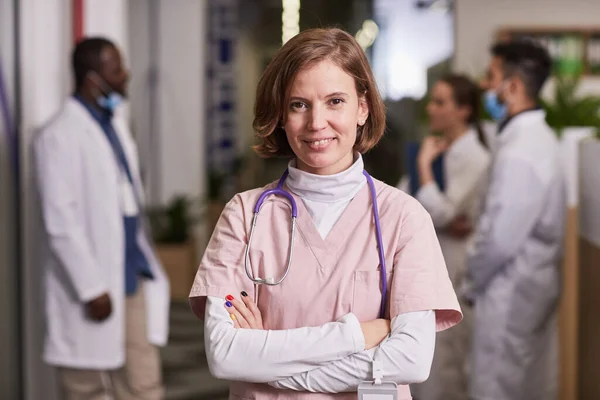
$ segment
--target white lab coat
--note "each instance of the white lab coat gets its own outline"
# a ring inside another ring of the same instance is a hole
[[[565,188],[557,138],[545,121],[545,111],[537,110],[522,113],[514,117],[498,135],[485,208],[476,233],[473,251],[469,256],[467,264],[471,285],[464,288],[464,293],[475,301],[474,319],[473,364],[470,386],[470,398],[474,400],[556,400],[558,376],[557,371],[556,312],[560,290],[559,267],[563,238],[566,203]]]
[[[45,305],[47,326],[43,358],[50,365],[87,369],[114,369],[124,365],[125,329],[124,234],[121,192],[119,186],[122,176],[114,151],[101,128],[89,113],[77,100],[69,98],[61,111],[40,134],[34,142],[34,150],[45,237],[42,249],[40,273],[44,273]],[[168,333],[169,287],[167,278],[145,234],[139,229],[138,241],[150,265],[155,280],[145,280],[144,291],[146,302],[148,338],[152,344],[165,345]],[[143,191],[139,173],[136,147],[125,122],[115,117],[113,124],[122,144],[131,169],[138,198],[143,202]],[[84,303],[106,292],[110,293],[114,311],[108,319],[99,323],[86,318]]]
[[[437,184],[433,182],[419,188],[415,197],[431,215],[438,237],[451,280],[456,290],[462,285],[466,270],[467,249],[472,240],[472,235],[462,239],[453,238],[442,230],[457,216],[466,215],[473,225],[477,223],[482,208],[481,204],[487,187],[488,170],[491,160],[491,153],[480,143],[475,128],[470,130],[451,144],[444,156],[443,163],[445,186],[444,192],[440,191]],[[420,400],[461,400],[467,397],[467,366],[471,326],[471,308],[459,297],[464,317],[458,326],[436,335],[436,347],[430,375],[427,381],[421,384],[411,385],[411,393]],[[407,191],[409,187],[409,179],[404,177],[399,186],[401,190]]]

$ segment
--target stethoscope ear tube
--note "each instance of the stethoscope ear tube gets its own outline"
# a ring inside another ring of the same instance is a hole
[[[267,277],[263,278],[259,277],[254,277],[251,273],[249,265],[249,260],[250,248],[259,212],[255,212],[253,216],[249,236],[247,245],[246,245],[244,261],[245,271],[249,279],[256,284],[264,284],[270,286],[275,286],[280,284],[287,276],[289,272],[293,255],[293,246],[296,229],[296,216],[291,216],[290,241],[288,251],[288,258],[286,267],[284,273],[279,280],[275,281],[272,277]]]

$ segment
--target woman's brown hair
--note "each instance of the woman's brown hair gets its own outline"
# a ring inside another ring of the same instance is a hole
[[[488,146],[483,129],[481,125],[481,91],[477,84],[467,77],[459,74],[449,74],[442,78],[441,81],[446,83],[451,87],[454,101],[458,106],[468,106],[471,110],[466,122],[475,127],[480,142],[486,149]]]
[[[364,153],[376,145],[383,135],[385,127],[385,107],[376,86],[375,80],[364,51],[352,36],[339,28],[305,30],[291,39],[277,52],[264,71],[258,85],[255,104],[255,115],[253,127],[261,143],[253,148],[259,155],[265,157],[290,156],[294,154],[287,140],[286,134],[282,126],[286,117],[287,104],[294,79],[300,70],[310,67],[319,62],[329,60],[353,77],[359,98],[364,97],[368,105],[369,115],[364,126],[359,130],[354,148],[357,152]]]

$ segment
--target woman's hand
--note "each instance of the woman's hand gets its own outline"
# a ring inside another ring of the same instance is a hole
[[[360,324],[364,336],[365,342],[365,350],[368,350],[379,345],[391,332],[390,321],[385,319],[378,319]]]
[[[226,296],[226,300],[225,307],[230,314],[230,316],[234,323],[234,328],[251,329],[257,329],[262,330],[263,329],[262,315],[256,304],[252,301],[245,291],[241,291],[241,300],[236,299],[231,295]]]
[[[226,296],[226,300],[225,307],[229,313],[234,323],[234,328],[251,329],[263,329],[262,315],[255,303],[250,298],[244,290],[241,294],[241,300],[236,299],[231,295]],[[391,331],[390,326],[390,321],[385,319],[378,319],[367,322],[360,323],[365,341],[365,350],[375,347],[380,344],[382,340],[389,335]]]
[[[437,137],[431,136],[427,136],[423,141],[420,147],[418,157],[418,161],[421,165],[425,164],[428,165],[432,163],[440,154],[446,151],[448,147],[447,142],[444,138]]]

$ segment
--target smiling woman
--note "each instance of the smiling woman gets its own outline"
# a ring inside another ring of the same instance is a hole
[[[281,48],[264,72],[257,90],[254,125],[260,144],[254,148],[263,157],[290,156],[289,166],[277,183],[236,195],[225,207],[201,262],[189,297],[195,315],[204,319],[207,356],[211,372],[218,378],[232,380],[230,399],[355,399],[360,383],[372,379],[375,351],[382,369],[381,378],[398,385],[398,400],[410,399],[409,383],[425,381],[431,365],[436,331],[446,329],[460,322],[461,314],[429,215],[412,197],[369,176],[364,169],[362,154],[372,148],[382,137],[385,125],[384,108],[365,54],[352,36],[338,29],[316,29],[300,33]]]

